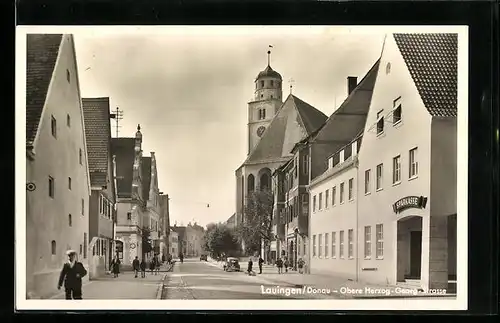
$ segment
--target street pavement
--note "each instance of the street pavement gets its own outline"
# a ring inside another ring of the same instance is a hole
[[[133,272],[123,272],[116,279],[111,275],[106,275],[90,281],[82,286],[83,292],[83,299],[98,299],[102,300],[119,299],[157,299],[157,294],[161,286],[162,281],[166,273],[165,271],[154,274],[147,270],[145,279],[140,277],[135,278]],[[61,288],[61,292],[55,295],[52,299],[65,299],[64,288]]]
[[[308,299],[312,298],[304,293],[299,294],[298,289],[292,284],[283,283],[278,286],[275,282],[261,278],[260,275],[253,276],[249,276],[245,273],[246,267],[241,267],[242,272],[225,272],[219,264],[210,262],[201,261],[198,259],[185,259],[184,263],[176,262],[171,273],[167,273],[162,294],[162,299],[180,299],[184,300],[195,299]]]

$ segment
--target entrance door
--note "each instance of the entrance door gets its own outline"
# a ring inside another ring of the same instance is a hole
[[[410,242],[410,279],[420,279],[421,275],[421,255],[422,231],[411,231]]]

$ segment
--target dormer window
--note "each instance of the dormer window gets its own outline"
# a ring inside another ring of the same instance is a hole
[[[382,110],[377,113],[377,135],[383,133],[384,129],[384,116],[382,115],[383,111],[384,110]]]
[[[333,166],[333,157],[332,157],[328,159],[328,169],[332,168]]]
[[[358,143],[359,142],[355,141],[351,144],[351,151],[352,151],[351,155],[353,156],[357,155],[358,150],[357,145],[358,147]]]
[[[401,121],[401,115],[402,109],[400,99],[401,97],[397,98],[399,99],[394,100],[393,107],[393,124],[395,124]]]

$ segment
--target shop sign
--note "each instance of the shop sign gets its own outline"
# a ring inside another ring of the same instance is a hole
[[[413,208],[417,208],[422,209],[426,207],[427,199],[427,197],[419,196],[408,196],[403,198],[402,198],[393,204],[393,209],[395,213],[400,213],[405,210],[408,209]]]

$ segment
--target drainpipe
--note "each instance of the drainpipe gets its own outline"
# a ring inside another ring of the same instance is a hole
[[[360,184],[359,175],[359,163],[356,154],[356,160],[355,164],[357,180],[356,191],[356,244],[356,282],[358,282],[359,278],[359,246],[360,242],[359,235],[359,197],[360,199],[359,190],[359,182]]]

